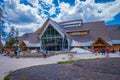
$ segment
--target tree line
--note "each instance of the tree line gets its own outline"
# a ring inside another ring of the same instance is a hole
[[[16,28],[12,26],[10,29],[10,32],[5,32],[6,25],[5,27],[4,22],[5,24],[4,20],[5,22],[5,17],[3,15],[3,11],[0,7],[0,53],[2,53],[3,49],[6,48],[12,48],[14,46],[18,46],[18,36],[19,32],[18,29],[14,29]],[[3,39],[1,38],[5,37],[4,41],[5,39],[5,44],[3,47],[2,41]],[[7,33],[7,34],[6,35],[6,33]]]

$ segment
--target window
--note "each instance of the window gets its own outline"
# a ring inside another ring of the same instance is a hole
[[[66,38],[64,40],[64,48],[67,49],[68,49],[68,42]]]
[[[62,49],[62,39],[63,39],[61,35],[51,26],[53,25],[49,25],[45,32],[44,33],[41,39],[42,44],[42,48],[43,50],[52,51],[61,51]]]
[[[87,35],[88,34],[88,30],[84,31],[86,30],[82,31],[80,31],[68,32],[69,35]]]

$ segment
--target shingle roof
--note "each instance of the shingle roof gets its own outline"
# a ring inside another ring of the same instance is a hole
[[[49,17],[44,23],[42,26],[43,27],[41,27],[36,31],[32,33],[27,33],[23,35],[18,38],[20,42],[21,41],[25,40],[30,42],[31,43],[39,43],[40,42],[39,37],[39,36],[42,32],[49,21],[49,20],[52,21],[53,24],[65,35],[68,37],[70,36],[66,33],[66,32],[59,24],[54,21],[53,22]]]
[[[111,40],[112,44],[120,44],[120,40],[112,40],[112,42]]]
[[[24,40],[29,41],[31,43],[39,43],[39,39],[37,33],[33,32],[35,33],[27,33],[23,35],[18,38],[20,42]]]
[[[23,41],[27,47],[40,47],[40,43],[31,43],[28,41],[23,40]]]
[[[77,41],[80,42],[84,42],[93,41],[93,37],[89,34],[87,35],[72,35],[71,37],[72,39]]]
[[[35,32],[39,35],[41,35],[45,28],[48,24],[48,22],[50,22],[54,25],[56,25],[54,26],[58,28],[57,29],[61,32],[63,32],[61,33],[68,37],[70,36],[66,33],[66,31],[60,26],[62,25],[60,25],[56,22],[52,20],[49,18],[44,22],[44,23],[41,28],[40,28]]]
[[[92,22],[84,23],[80,26],[74,27],[70,27],[64,28],[67,32],[71,32],[76,31],[87,30],[85,29],[89,30],[89,31],[88,35],[78,35],[70,36],[77,41],[81,42],[94,41],[99,37],[100,37],[106,41],[110,41],[111,40],[108,29],[107,28],[105,25],[104,21],[99,21],[97,22]]]
[[[54,25],[67,37],[69,37],[69,36],[66,31],[65,31],[63,27],[60,27],[62,26],[57,23],[58,22],[53,21]]]
[[[46,19],[42,26],[34,33],[37,33],[38,35],[39,36],[42,32],[50,19],[49,17],[48,19]]]
[[[120,26],[116,25],[117,26],[109,26],[107,27],[109,31],[110,36],[112,40],[120,40]]]
[[[120,43],[120,36],[117,34],[120,34],[120,29],[118,29],[118,26],[112,26],[106,27],[104,21],[90,22],[86,23],[82,23],[82,25],[81,26],[69,27],[62,27],[61,24],[72,22],[73,21],[67,21],[58,23],[54,21],[52,21],[49,17],[44,23],[41,28],[40,28],[36,31],[33,33],[29,33],[22,35],[24,36],[19,37],[20,42],[21,41],[26,40],[31,42],[29,43],[38,43],[40,42],[38,36],[39,38],[39,36],[42,32],[49,21],[50,19],[54,25],[63,33],[68,36],[69,36],[74,40],[80,42],[81,44],[87,42],[94,41],[98,39],[100,37],[107,42],[113,44],[111,43],[115,43],[116,45],[116,41],[118,43]],[[71,36],[67,34],[67,32],[82,31],[84,30],[88,30],[90,32],[86,35],[71,35]],[[83,21],[81,20],[72,20],[75,21]]]

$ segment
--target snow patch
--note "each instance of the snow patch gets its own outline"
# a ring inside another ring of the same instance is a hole
[[[37,52],[37,50],[32,50],[31,53],[33,53]]]
[[[82,53],[93,53],[88,50],[80,48],[73,48],[73,50],[72,48],[70,52],[76,52],[81,54]]]

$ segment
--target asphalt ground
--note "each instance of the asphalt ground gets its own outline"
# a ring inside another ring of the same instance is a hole
[[[10,80],[120,80],[120,58],[113,58],[107,57],[105,58],[97,59],[81,61],[72,63],[70,64],[56,64],[42,65],[30,67],[17,70],[9,74]]]

